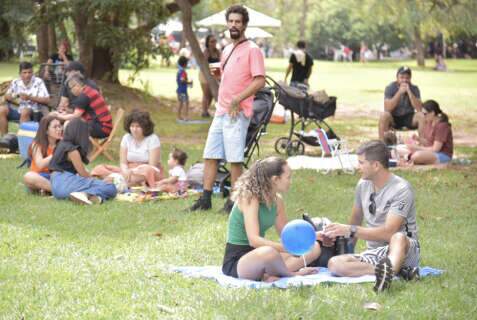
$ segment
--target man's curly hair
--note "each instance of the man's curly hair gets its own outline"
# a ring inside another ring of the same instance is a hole
[[[243,199],[248,201],[248,202],[255,198],[261,203],[265,203],[270,207],[275,200],[276,196],[273,192],[273,187],[271,178],[274,176],[279,176],[284,173],[284,168],[287,163],[286,160],[276,157],[270,157],[256,161],[251,167],[240,176],[235,184],[231,199],[236,202]]]
[[[139,125],[142,129],[144,137],[150,136],[150,135],[154,133],[154,123],[151,118],[149,112],[140,110],[139,109],[135,109],[125,118],[124,123],[124,130],[129,133],[131,133],[130,128],[131,124],[134,122],[138,123]]]
[[[227,21],[228,21],[229,15],[232,13],[234,13],[242,15],[242,22],[244,25],[248,25],[249,20],[249,16],[248,11],[244,6],[240,5],[232,5],[227,9],[225,14],[226,20]]]

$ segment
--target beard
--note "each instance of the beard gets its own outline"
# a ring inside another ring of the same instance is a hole
[[[241,31],[235,28],[231,28],[230,30],[229,28],[229,31],[231,39],[236,40],[240,38],[242,33]]]

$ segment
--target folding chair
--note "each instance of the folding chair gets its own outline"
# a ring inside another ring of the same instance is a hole
[[[334,139],[329,139],[326,132],[323,128],[319,128],[321,129],[317,129],[318,141],[321,147],[322,151],[321,157],[323,159],[327,156],[337,157],[339,161],[341,168],[344,172],[353,174],[355,171],[354,167],[349,158],[349,153],[346,146],[346,142],[344,140]],[[342,156],[345,156],[348,161],[349,167],[346,167],[343,165]],[[326,170],[327,173],[329,170]]]
[[[120,125],[125,112],[123,108],[119,108],[116,113],[114,118],[112,131],[108,137],[103,139],[99,139],[90,137],[90,140],[94,147],[95,148],[90,158],[90,161],[94,161],[101,153],[108,159],[111,161],[115,160],[113,158],[107,150],[109,146],[113,140],[115,133]]]

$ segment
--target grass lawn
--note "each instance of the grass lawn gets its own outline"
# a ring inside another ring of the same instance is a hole
[[[26,169],[15,169],[20,160],[0,160],[0,319],[134,319],[138,318],[185,319],[355,319],[379,317],[385,319],[469,319],[476,311],[477,286],[475,245],[477,241],[475,213],[477,209],[477,151],[462,139],[456,146],[457,155],[473,158],[473,166],[418,172],[397,172],[415,187],[422,256],[421,264],[447,270],[444,275],[414,283],[394,282],[391,292],[376,296],[372,290],[372,284],[348,285],[330,285],[284,290],[267,290],[225,289],[211,281],[187,279],[166,271],[172,265],[221,265],[226,235],[227,216],[217,212],[224,200],[216,198],[212,212],[183,213],[194,199],[135,204],[112,201],[100,206],[81,207],[66,201],[58,201],[27,194],[20,180]],[[351,141],[352,146],[375,135],[376,115],[381,108],[383,88],[393,77],[399,63],[342,64],[317,61],[312,85],[339,97],[339,113],[329,121],[340,135]],[[424,99],[434,97],[450,115],[455,130],[463,136],[472,136],[477,118],[477,61],[449,61],[449,73],[437,73],[427,69],[414,71],[414,80],[421,88]],[[298,218],[304,211],[313,216],[327,216],[333,220],[346,221],[351,211],[355,186],[360,176],[338,174],[324,175],[311,171],[295,171],[291,190],[285,197],[288,218]],[[173,100],[160,98],[165,107],[150,107],[163,145],[162,160],[166,161],[168,151],[175,145],[186,149],[190,156],[189,165],[200,159],[208,125],[182,126],[175,123],[171,107]],[[175,94],[174,69],[164,69],[154,64],[151,69],[141,72],[141,79],[149,79],[151,93],[173,98]],[[261,156],[274,154],[273,145],[276,138],[288,131],[288,125],[271,125],[268,135],[263,138]],[[280,78],[286,65],[286,60],[267,60],[267,68],[273,77]],[[0,81],[14,77],[17,71],[13,64],[0,64]],[[374,301],[380,303],[383,308],[378,312],[364,310],[362,304]],[[196,76],[192,95],[197,106],[200,94]],[[161,305],[172,309],[173,313],[165,312]],[[271,231],[268,236],[277,240],[275,232]],[[307,153],[315,153],[314,148],[307,148]],[[364,248],[364,242],[359,242],[359,250]],[[128,71],[122,71],[121,76],[125,78]],[[100,158],[90,168],[104,160]]]

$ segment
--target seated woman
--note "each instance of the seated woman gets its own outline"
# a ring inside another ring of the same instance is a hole
[[[99,165],[93,169],[92,174],[105,179],[110,173],[120,173],[124,176],[129,186],[133,186],[145,184],[152,188],[156,187],[156,182],[163,178],[163,172],[161,162],[160,142],[159,138],[154,132],[154,122],[151,120],[150,115],[147,111],[134,110],[124,119],[124,128],[128,133],[123,136],[120,146],[120,167],[108,165]]]
[[[453,152],[453,138],[451,125],[449,122],[448,116],[441,110],[439,104],[433,100],[429,100],[423,103],[423,113],[425,116],[427,135],[426,133],[427,141],[424,145],[406,144],[412,153],[411,158],[411,162],[418,165],[439,164],[444,164],[449,162],[452,160]]]
[[[264,237],[265,232],[274,225],[279,235],[287,222],[284,203],[280,194],[288,191],[291,181],[291,170],[285,160],[275,157],[270,157],[258,161],[238,179],[232,197],[235,203],[230,215],[228,225],[228,236],[222,270],[224,274],[237,278],[253,280],[273,281],[280,277],[316,273],[317,269],[313,268],[304,268],[303,257],[297,257],[287,253],[281,243],[269,240]],[[304,256],[307,265],[318,258],[321,250],[316,242],[311,251]]]
[[[35,138],[29,148],[28,152],[31,159],[31,165],[30,170],[24,176],[24,183],[31,191],[43,193],[46,192],[51,192],[50,173],[48,166],[52,157],[55,147],[62,137],[63,131],[63,127],[60,121],[56,118],[52,116],[47,116],[41,119]]]
[[[69,122],[65,129],[63,139],[56,147],[48,168],[52,171],[51,176],[51,187],[53,196],[58,199],[64,199],[69,198],[78,203],[90,205],[94,203],[98,203],[116,196],[117,191],[114,185],[91,177],[85,166],[89,161],[87,157],[90,150],[91,146],[88,134],[88,124],[80,119],[74,119]]]

